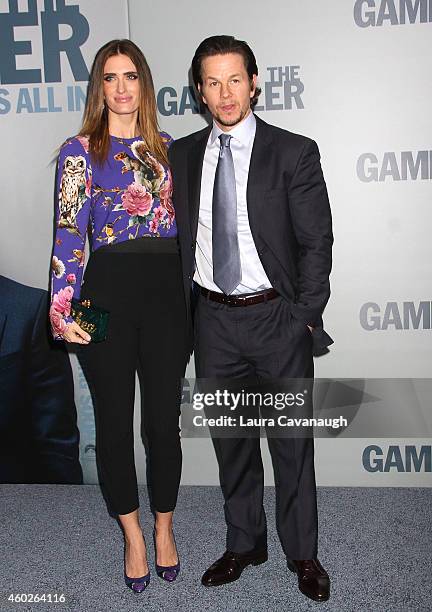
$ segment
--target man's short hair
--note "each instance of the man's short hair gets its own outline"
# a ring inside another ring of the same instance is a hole
[[[192,62],[192,74],[195,86],[198,91],[198,85],[203,85],[201,70],[202,72],[202,64],[203,60],[210,56],[234,53],[240,54],[243,58],[246,70],[250,80],[252,82],[253,75],[258,75],[258,69],[254,53],[246,42],[227,35],[218,35],[209,37],[202,41],[196,50]],[[257,103],[261,90],[258,86],[250,103],[252,110]]]

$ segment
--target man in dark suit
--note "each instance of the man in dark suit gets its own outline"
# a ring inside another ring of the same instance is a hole
[[[182,253],[185,289],[189,294],[192,278],[197,299],[195,315],[195,357],[197,378],[269,379],[313,377],[313,354],[323,354],[332,340],[323,330],[321,316],[329,297],[332,237],[330,209],[317,146],[314,141],[267,124],[254,115],[252,110],[258,99],[256,59],[248,45],[229,36],[215,36],[202,41],[191,63],[194,82],[213,118],[212,126],[173,143],[169,153],[173,173],[174,199]],[[213,442],[219,466],[227,529],[227,551],[204,574],[202,581],[205,586],[214,586],[237,580],[246,566],[260,564],[267,560],[266,521],[263,505],[263,470],[258,437],[214,438]],[[282,438],[268,437],[275,477],[277,529],[290,570],[297,573],[300,590],[315,601],[325,601],[329,598],[330,584],[328,575],[317,559],[317,512],[312,437]]]
[[[43,290],[25,286],[0,275],[0,483],[49,483],[82,484],[82,471],[79,461],[79,435],[77,427],[72,374],[68,354],[62,346],[53,346],[48,334],[48,293]]]

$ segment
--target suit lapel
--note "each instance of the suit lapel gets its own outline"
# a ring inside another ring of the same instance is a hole
[[[251,156],[248,176],[247,189],[247,205],[249,221],[254,238],[256,243],[256,236],[254,230],[255,227],[254,222],[257,218],[258,207],[263,203],[263,192],[267,189],[271,189],[271,184],[269,180],[268,164],[271,159],[272,150],[271,145],[271,139],[269,135],[267,124],[258,117],[256,117],[256,131]]]
[[[189,207],[189,213],[191,232],[193,240],[196,239],[198,219],[201,185],[202,170],[204,157],[209,135],[212,127],[210,126],[196,135],[196,140],[189,150],[188,155],[188,181],[189,191],[188,195]]]

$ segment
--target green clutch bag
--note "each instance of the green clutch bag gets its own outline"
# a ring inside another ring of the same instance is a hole
[[[80,300],[72,299],[71,304],[71,315],[75,322],[85,331],[90,335],[93,342],[100,342],[106,339],[109,315],[107,310],[91,305],[91,301],[87,299]]]

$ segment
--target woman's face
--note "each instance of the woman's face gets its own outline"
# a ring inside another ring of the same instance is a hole
[[[132,114],[137,112],[140,100],[140,87],[138,75],[135,66],[129,57],[123,54],[119,54],[110,57],[106,62],[104,68],[104,76],[103,87],[105,103],[110,112],[120,115],[125,115]]]

